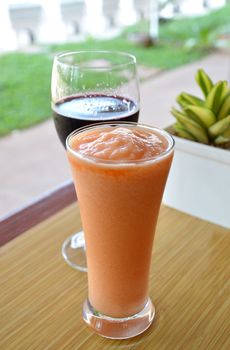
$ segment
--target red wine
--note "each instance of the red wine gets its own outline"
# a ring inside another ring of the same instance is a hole
[[[95,94],[94,95],[78,96],[71,96],[64,99],[55,104],[52,105],[54,122],[59,137],[63,145],[65,146],[65,142],[68,135],[73,131],[81,127],[89,125],[94,123],[108,121],[122,121],[126,122],[128,121],[137,122],[139,115],[139,106],[130,99],[114,96],[99,95]]]

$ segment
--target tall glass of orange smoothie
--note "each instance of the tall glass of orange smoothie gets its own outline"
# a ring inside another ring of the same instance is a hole
[[[88,297],[83,306],[83,317],[86,323],[101,335],[109,338],[120,339],[132,337],[141,333],[149,327],[154,317],[155,310],[148,293],[148,284],[154,234],[163,193],[173,156],[174,142],[171,136],[164,131],[156,128],[135,123],[103,123],[76,130],[67,139],[67,152],[79,201],[82,223],[85,234],[88,271]]]

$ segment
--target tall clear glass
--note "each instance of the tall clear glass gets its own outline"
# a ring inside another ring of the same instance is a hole
[[[154,234],[163,193],[173,157],[174,142],[171,136],[163,130],[135,123],[118,123],[100,124],[81,129],[72,133],[67,139],[67,152],[79,201],[82,222],[86,240],[86,250],[88,269],[88,297],[83,306],[83,317],[86,323],[97,333],[107,338],[122,339],[132,337],[141,333],[150,326],[155,314],[155,310],[148,293],[148,284]],[[85,153],[89,144],[93,153]]]
[[[90,124],[105,121],[138,121],[139,111],[139,85],[136,67],[136,60],[134,56],[127,53],[108,51],[83,51],[79,52],[65,52],[57,55],[54,59],[52,74],[51,89],[53,117],[56,130],[61,142],[65,146],[67,136],[74,130]],[[62,247],[62,254],[66,262],[71,266],[82,271],[87,271],[85,256],[85,245],[83,232],[82,231],[67,238]]]

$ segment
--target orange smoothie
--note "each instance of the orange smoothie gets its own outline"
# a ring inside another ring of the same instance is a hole
[[[148,283],[153,239],[163,192],[173,156],[173,141],[165,132],[149,127],[129,123],[116,125],[99,125],[87,128],[70,136],[67,145],[67,152],[72,171],[79,203],[86,244],[88,272],[88,296],[92,307],[102,314],[117,318],[131,316],[143,309],[148,297]]]

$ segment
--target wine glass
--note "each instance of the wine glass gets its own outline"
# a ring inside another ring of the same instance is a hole
[[[61,53],[55,56],[53,64],[51,84],[52,106],[54,123],[58,135],[65,148],[67,136],[73,131],[81,127],[99,122],[110,121],[128,121],[137,122],[139,115],[139,85],[136,66],[136,58],[132,55],[127,53],[114,51],[75,51]],[[84,235],[83,230],[73,234],[64,241],[62,248],[62,255],[66,262],[72,267],[81,271],[87,271]]]

